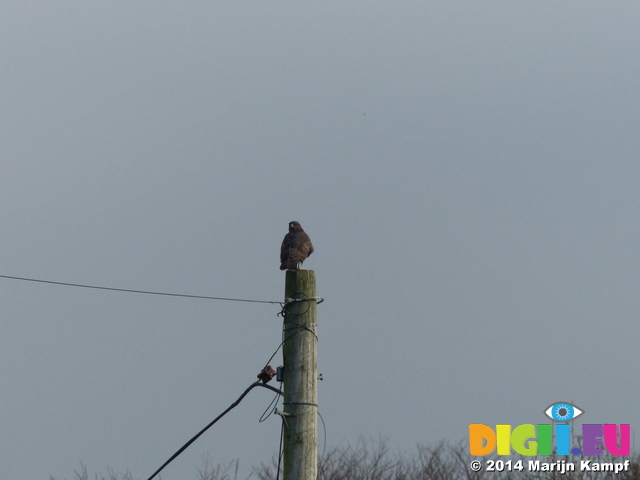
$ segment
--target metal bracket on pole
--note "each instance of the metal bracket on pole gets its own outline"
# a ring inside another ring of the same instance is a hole
[[[294,417],[295,415],[281,411],[278,410],[277,407],[274,409],[274,413],[283,417]]]
[[[285,304],[290,304],[290,303],[306,301],[313,300],[317,302],[317,304],[323,303],[324,299],[325,298],[319,297],[318,297],[296,298],[287,297],[286,299],[285,297]]]

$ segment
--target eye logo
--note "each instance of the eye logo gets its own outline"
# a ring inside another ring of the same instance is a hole
[[[561,402],[550,405],[544,412],[548,417],[555,421],[562,422],[571,421],[584,413],[585,412],[574,405],[565,402]]]

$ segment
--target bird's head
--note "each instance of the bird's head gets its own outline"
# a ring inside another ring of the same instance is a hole
[[[302,228],[299,222],[295,221],[293,221],[289,223],[289,232],[299,231],[303,229]]]

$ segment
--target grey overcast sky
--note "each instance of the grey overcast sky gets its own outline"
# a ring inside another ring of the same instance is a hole
[[[640,6],[639,2],[524,1],[206,1],[172,2],[4,0],[0,5],[0,274],[123,288],[281,301],[285,276],[279,269],[279,246],[290,220],[298,220],[312,238],[316,250],[304,266],[317,272],[318,294],[327,299],[319,308],[320,411],[326,422],[328,447],[384,435],[393,451],[409,452],[418,444],[464,440],[469,423],[547,423],[542,410],[555,401],[571,401],[585,411],[584,422],[640,424],[639,338],[640,238]],[[229,405],[252,381],[280,341],[279,306],[133,295],[0,279],[0,479],[71,479],[82,461],[91,470],[105,473],[108,466],[144,480],[181,445]],[[257,390],[164,471],[163,480],[195,478],[207,452],[215,463],[240,459],[241,471],[270,461],[278,449],[280,419],[257,422],[273,395]]]

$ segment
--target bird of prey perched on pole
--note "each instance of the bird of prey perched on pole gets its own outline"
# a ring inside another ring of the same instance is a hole
[[[299,270],[304,260],[313,253],[314,249],[309,237],[302,228],[299,222],[293,221],[289,223],[289,231],[285,236],[282,243],[280,256],[281,262],[280,270]]]

